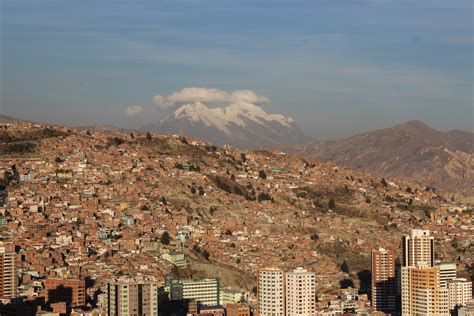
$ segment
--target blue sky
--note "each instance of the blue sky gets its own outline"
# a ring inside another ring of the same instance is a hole
[[[107,124],[136,128],[164,117],[170,111],[158,110],[131,117],[125,114],[127,107],[134,106],[153,108],[153,96],[169,94],[187,87],[201,87],[221,89],[229,92],[241,89],[249,89],[272,100],[263,107],[270,113],[281,113],[292,116],[307,135],[322,139],[334,139],[412,119],[419,119],[438,129],[473,129],[473,10],[471,1],[451,0],[401,0],[225,1],[148,1],[82,0],[78,1],[22,0],[2,0],[1,5],[1,96],[0,113],[24,118],[72,125]]]

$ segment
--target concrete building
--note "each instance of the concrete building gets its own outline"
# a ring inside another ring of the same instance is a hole
[[[460,316],[474,316],[474,301],[467,303],[466,305],[459,308],[457,312],[457,315]]]
[[[215,306],[220,303],[220,280],[217,278],[207,278],[185,279],[179,279],[167,278],[166,281],[165,288],[170,294],[170,298],[179,299],[195,299],[199,305]],[[179,292],[182,292],[182,297],[179,298]]]
[[[438,262],[434,265],[439,268],[440,272],[440,286],[443,287],[447,287],[448,282],[452,280],[456,279],[457,273],[457,268],[455,263],[449,262]]]
[[[47,279],[44,281],[45,299],[46,303],[50,303],[51,304],[61,302],[65,302],[68,309],[74,307],[81,307],[85,306],[85,281],[77,279]]]
[[[214,316],[224,316],[225,314],[225,308],[221,306],[201,306],[199,309],[199,315]]]
[[[457,307],[464,306],[469,302],[473,300],[472,283],[466,279],[462,278],[458,278],[448,281],[447,285],[449,296],[449,310],[455,310]]]
[[[310,272],[300,267],[291,272],[287,272],[285,276],[285,287],[286,293],[285,300],[286,316],[292,316],[303,315],[307,316],[314,315],[316,311],[315,303],[316,305],[315,280],[315,272]]]
[[[177,266],[178,267],[185,267],[187,264],[187,262],[183,253],[179,252],[173,252],[165,254],[161,255],[162,259],[166,260],[171,263]]]
[[[15,253],[13,244],[0,243],[0,300],[7,300],[12,299],[16,297],[16,286],[17,282],[16,278]]]
[[[434,266],[434,238],[431,234],[429,230],[412,229],[409,235],[403,236],[402,248],[403,254],[403,260],[402,264],[404,267],[411,266],[417,266],[418,264],[427,265],[431,267]]]
[[[397,282],[395,266],[395,255],[394,253],[383,248],[379,248],[378,250],[372,250],[371,261],[372,282],[371,286],[372,305],[377,311],[381,311],[388,314],[392,314],[396,312],[397,308]]]
[[[285,289],[284,272],[283,270],[272,268],[261,269],[258,273],[257,286],[258,312],[259,316],[285,316]]]
[[[244,292],[237,290],[236,290],[229,288],[225,288],[221,290],[220,297],[220,305],[225,306],[228,304],[239,303],[237,302],[245,301],[247,298],[247,294]]]
[[[158,284],[154,278],[131,278],[123,277],[123,278],[111,280],[102,287],[103,294],[104,292],[102,305],[106,312],[107,316],[156,316],[158,313]]]
[[[168,288],[167,289],[169,296],[169,300],[174,301],[179,300],[183,300],[183,285],[180,281],[179,279],[170,279],[167,283]]]
[[[440,287],[439,268],[426,265],[419,265],[417,266],[402,267],[401,273],[402,297],[402,315],[406,316],[425,315],[449,315],[448,290],[445,288]]]
[[[226,307],[226,316],[250,316],[250,307],[248,304],[244,303],[241,303],[237,304],[227,304]]]

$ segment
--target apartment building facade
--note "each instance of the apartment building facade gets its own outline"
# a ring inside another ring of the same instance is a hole
[[[152,278],[131,278],[123,277],[123,278],[111,280],[103,286],[102,290],[104,294],[102,304],[107,316],[156,316],[158,313],[158,283]]]
[[[262,269],[258,272],[257,285],[258,313],[259,316],[285,316],[285,272],[282,270],[274,268],[268,268],[266,269]]]
[[[294,271],[286,273],[285,278],[285,302],[286,316],[306,316],[315,315],[316,309],[315,276],[315,272],[309,272],[302,268],[296,268]]]
[[[371,289],[372,307],[379,311],[389,314],[395,313],[397,309],[397,280],[395,266],[395,255],[394,253],[383,248],[379,248],[378,250],[373,250],[371,254],[371,270],[372,272]]]
[[[16,297],[16,288],[17,284],[16,275],[15,256],[14,245],[5,243],[0,243],[0,300],[7,300],[12,299]]]

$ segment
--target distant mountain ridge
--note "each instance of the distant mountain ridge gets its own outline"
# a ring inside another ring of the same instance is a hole
[[[24,120],[20,119],[4,115],[0,115],[0,123],[9,124],[7,123],[23,122],[27,122]]]
[[[314,141],[308,144],[290,147],[286,150],[292,154],[307,156],[323,161],[332,161],[360,171],[384,177],[397,178],[414,182],[418,182],[451,190],[470,194],[474,194],[474,133],[456,130],[445,132],[438,131],[419,121],[409,121],[386,129],[382,129],[355,135],[346,139],[322,142]]]
[[[123,128],[112,125],[90,125],[86,126],[83,126],[75,127],[75,129],[86,131],[95,132],[109,133],[110,134],[117,133],[134,132],[134,130],[128,129]]]
[[[302,143],[308,140],[296,125],[292,118],[277,114],[268,114],[259,106],[248,103],[231,104],[223,108],[219,107],[210,107],[200,102],[194,102],[180,107],[172,114],[158,123],[144,126],[140,131],[153,131],[164,134],[174,134],[194,136],[213,143],[220,146],[226,144],[242,148],[275,147],[286,145]]]

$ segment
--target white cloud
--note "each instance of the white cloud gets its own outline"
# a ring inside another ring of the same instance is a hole
[[[211,88],[189,87],[173,93],[165,97],[157,95],[153,98],[154,102],[158,108],[163,109],[173,107],[178,104],[185,103],[195,102],[197,101],[205,103],[222,103],[226,104],[231,103],[244,103],[261,104],[268,103],[269,99],[264,96],[260,96],[249,90],[238,90],[228,93],[219,89]]]
[[[235,91],[230,94],[230,98],[231,102],[238,103],[243,103],[262,104],[269,103],[270,100],[266,97],[264,96],[260,96],[256,95],[253,91],[249,90],[239,90]]]
[[[141,106],[129,106],[128,108],[127,106],[126,112],[125,112],[127,116],[132,117],[142,113],[148,110],[145,107]]]

